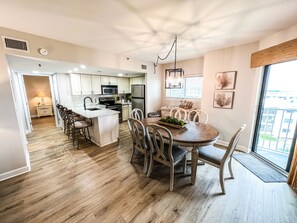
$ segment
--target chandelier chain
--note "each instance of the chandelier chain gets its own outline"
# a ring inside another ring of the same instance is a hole
[[[175,35],[175,37],[171,47],[168,53],[167,54],[164,58],[162,58],[158,55],[156,63],[154,63],[154,75],[156,72],[156,67],[158,66],[159,62],[159,60],[166,60],[172,51],[172,50],[175,45],[175,56],[174,67],[175,70],[176,66],[176,55],[177,51],[176,53],[177,49],[177,35]]]

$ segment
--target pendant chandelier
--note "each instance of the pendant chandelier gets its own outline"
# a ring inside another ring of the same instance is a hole
[[[154,65],[154,73],[156,72],[156,68],[158,64],[159,60],[166,60],[172,51],[172,50],[175,45],[174,69],[166,69],[165,72],[165,88],[168,89],[178,89],[182,88],[183,79],[184,75],[184,70],[181,68],[176,68],[176,64],[177,48],[177,36],[175,35],[174,41],[167,55],[163,58],[162,58],[158,56],[157,61]]]

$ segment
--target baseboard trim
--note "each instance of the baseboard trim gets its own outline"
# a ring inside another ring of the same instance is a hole
[[[5,173],[0,174],[0,181],[3,181],[16,176],[26,173],[30,171],[30,166],[26,166],[13,170],[9,171]]]
[[[244,146],[240,145],[237,145],[236,150],[242,151],[243,152],[248,153],[248,148]],[[227,147],[229,143],[229,142],[224,141],[220,140],[219,140],[215,143],[223,146],[226,146]]]

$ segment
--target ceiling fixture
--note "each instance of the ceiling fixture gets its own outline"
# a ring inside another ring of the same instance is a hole
[[[43,48],[39,48],[38,51],[41,55],[45,56],[49,54],[48,53],[47,49]]]
[[[72,69],[76,72],[78,71],[78,68],[76,68]]]
[[[123,76],[123,73],[118,73],[118,76]]]
[[[84,64],[80,65],[80,68],[85,69],[86,67],[86,65],[82,65]]]
[[[158,66],[159,60],[166,60],[172,51],[174,46],[175,46],[174,64],[174,68],[172,69],[166,69],[165,72],[165,88],[168,89],[177,89],[182,87],[182,85],[184,74],[184,70],[181,68],[176,68],[176,64],[177,48],[177,35],[175,35],[174,41],[169,51],[165,57],[163,58],[162,59],[159,55],[157,58],[156,64],[155,62],[154,65],[154,75],[156,72],[156,67]]]

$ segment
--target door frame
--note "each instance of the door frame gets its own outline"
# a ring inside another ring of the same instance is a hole
[[[47,77],[49,78],[50,90],[52,101],[53,110],[55,119],[56,126],[58,127],[59,126],[58,122],[59,123],[57,115],[56,103],[58,103],[58,95],[56,96],[57,92],[56,94],[55,89],[57,89],[57,84],[56,80],[53,80],[53,76],[57,75],[55,74],[41,74],[43,73],[37,74],[29,74],[25,73],[27,74],[21,74],[22,77],[21,77],[23,81],[19,84],[23,86],[19,86],[24,89],[24,95],[23,104],[25,99],[25,101],[29,101],[28,100],[26,92],[26,87],[24,81],[24,76],[36,76],[36,77],[40,76]],[[28,110],[26,113],[26,122],[30,121],[31,123],[31,117],[29,108],[29,104],[28,103],[28,108],[23,110]],[[33,127],[32,128],[33,130]]]
[[[262,79],[261,89],[258,108],[257,113],[255,128],[254,129],[253,138],[251,150],[251,154],[254,155],[267,163],[272,166],[279,171],[284,174],[287,175],[290,170],[292,160],[295,146],[296,142],[297,132],[297,122],[296,124],[293,141],[292,140],[292,144],[288,158],[287,164],[285,169],[284,169],[280,167],[276,164],[264,157],[257,153],[257,149],[258,137],[259,129],[262,118],[262,114],[264,103],[264,96],[267,89],[267,83],[269,78],[270,70],[271,65],[266,65],[264,68],[264,73]]]

